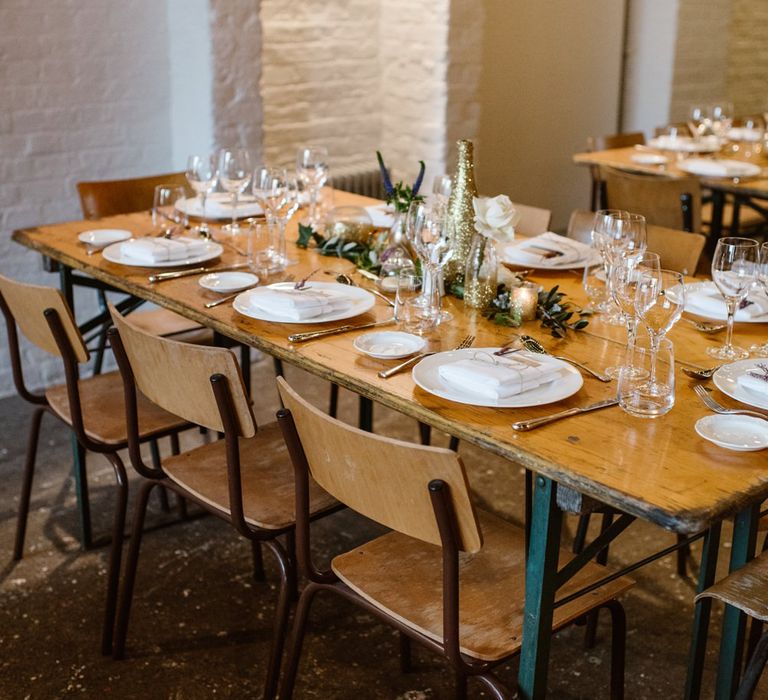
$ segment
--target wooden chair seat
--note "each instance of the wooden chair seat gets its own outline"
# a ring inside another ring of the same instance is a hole
[[[109,445],[124,445],[127,440],[122,380],[118,372],[106,373],[78,381],[85,432],[91,439]],[[142,439],[189,427],[188,422],[160,408],[140,394],[139,399],[139,416],[140,434]],[[66,384],[46,389],[45,395],[52,410],[68,424],[72,424]]]
[[[259,427],[255,438],[240,438],[242,488],[245,519],[251,525],[265,529],[278,530],[293,525],[295,517],[294,473],[278,423],[270,423]],[[208,505],[225,514],[230,514],[225,441],[219,440],[176,456],[171,456],[163,461],[163,469],[170,479]],[[310,507],[313,514],[322,512],[338,505],[336,500],[312,482],[310,492]]]
[[[463,654],[485,661],[496,661],[520,651],[522,637],[525,571],[525,543],[523,531],[487,512],[478,511],[483,541],[483,548],[475,554],[460,553],[460,643]],[[403,623],[436,641],[442,642],[442,559],[441,548],[393,531],[332,560],[332,569],[343,582],[372,604]],[[630,579],[624,577],[555,610],[553,626],[555,631],[633,586]],[[561,589],[560,595],[565,596],[606,575],[606,569],[596,564],[589,564]],[[560,559],[561,566],[573,556],[562,549]]]
[[[714,598],[741,610],[750,616],[759,620],[768,621],[768,595],[766,591],[768,584],[768,554],[764,554],[749,562],[703,592],[696,596],[696,601],[706,597]]]

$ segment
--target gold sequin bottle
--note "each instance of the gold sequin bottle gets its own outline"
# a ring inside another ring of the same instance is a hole
[[[447,264],[444,270],[444,279],[450,283],[462,281],[473,238],[475,233],[474,220],[473,198],[478,196],[474,175],[473,152],[473,143],[468,140],[458,140],[457,145],[457,160],[452,189],[448,205],[448,215],[452,220],[456,229],[455,234],[454,254]]]

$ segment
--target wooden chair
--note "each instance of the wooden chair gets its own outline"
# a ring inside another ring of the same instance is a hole
[[[129,453],[132,466],[143,480],[136,507],[115,633],[114,658],[123,658],[147,501],[154,486],[166,486],[183,498],[193,500],[207,511],[231,524],[234,529],[252,543],[257,578],[263,576],[260,543],[265,544],[275,556],[281,577],[272,643],[264,694],[267,699],[275,696],[291,600],[296,590],[294,543],[294,492],[293,475],[279,427],[274,423],[257,428],[240,370],[233,354],[227,349],[192,345],[161,338],[143,331],[111,307],[115,327],[110,330],[110,338],[124,383]],[[137,398],[139,390],[159,406],[192,422],[224,435],[223,439],[165,459],[159,467],[149,467],[144,462],[139,448],[137,414]],[[338,509],[338,504],[317,486],[309,488],[309,508],[313,518]],[[287,541],[284,547],[277,538],[284,535]]]
[[[515,203],[514,206],[521,215],[520,221],[515,228],[516,232],[526,236],[535,236],[548,231],[550,226],[551,218],[551,211],[536,207]]]
[[[122,382],[117,371],[84,379],[79,378],[79,364],[89,361],[89,353],[62,293],[54,288],[21,283],[0,275],[0,309],[4,315],[9,343],[11,366],[16,390],[22,398],[35,407],[32,416],[19,507],[13,559],[22,559],[41,421],[44,414],[52,415],[70,427],[78,442],[75,477],[81,509],[81,526],[90,533],[90,512],[85,464],[85,449],[103,454],[114,469],[117,487],[107,582],[107,594],[101,648],[106,655],[111,651],[128,490],[125,468],[118,452],[127,446],[124,415]],[[43,394],[32,393],[25,385],[19,342],[18,329],[36,346],[63,359],[66,383],[48,388]],[[190,426],[185,421],[158,408],[142,397],[137,400],[138,430],[137,443],[170,435],[174,440],[180,430]]]
[[[420,446],[363,432],[326,416],[298,396],[282,378],[277,380],[285,409],[277,413],[296,472],[297,555],[309,582],[300,597],[280,697],[285,700],[292,697],[307,619],[312,600],[319,591],[335,592],[400,630],[405,666],[410,638],[448,659],[456,673],[459,697],[465,697],[468,677],[477,676],[496,698],[511,697],[491,669],[521,650],[525,569],[525,536],[522,530],[490,514],[476,511],[471,501],[467,476],[459,456],[451,450]],[[393,530],[389,533],[332,559],[330,570],[318,570],[311,559],[308,499],[310,474],[320,486],[357,512]],[[619,579],[554,610],[554,631],[592,611],[607,606],[613,618],[612,698],[623,697],[624,616],[616,597],[632,585],[628,579]],[[605,569],[592,563],[562,590],[563,596],[601,578]],[[562,551],[561,562],[570,558]]]
[[[647,229],[647,243],[648,250],[659,254],[663,268],[680,272],[687,275],[695,275],[707,238],[701,234],[682,231],[659,226],[649,225]],[[584,210],[574,210],[571,215],[567,230],[567,236],[588,244],[591,242],[591,234],[595,213]]]
[[[588,137],[587,142],[587,151],[596,151],[628,147],[645,144],[646,140],[643,132],[628,132],[592,137]],[[591,182],[591,207],[592,211],[596,211],[602,207],[600,202],[602,187],[602,181],[600,175],[600,171],[598,166],[590,166]]]
[[[766,589],[768,578],[768,553],[764,552],[762,554],[695,597],[698,604],[710,598],[719,600],[740,610],[751,617],[753,621],[753,633],[756,629],[758,634],[752,634],[750,640],[749,659],[739,687],[734,697],[735,700],[751,700],[768,659],[768,631],[760,636],[763,623],[768,622],[768,595]]]

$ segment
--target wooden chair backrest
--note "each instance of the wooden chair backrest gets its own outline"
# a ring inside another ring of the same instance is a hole
[[[155,186],[164,184],[182,186],[191,194],[184,172],[136,178],[107,181],[88,181],[76,183],[84,219],[94,219],[145,210],[152,208]]]
[[[38,347],[55,356],[60,357],[61,353],[43,312],[50,308],[56,311],[67,334],[75,356],[78,362],[88,362],[89,353],[70,309],[61,291],[55,288],[19,282],[0,275],[0,291],[17,325],[27,339]]]
[[[636,145],[642,145],[646,143],[644,132],[629,132],[598,136],[588,137],[588,150],[594,151],[630,147]]]
[[[680,272],[684,274],[694,275],[702,252],[706,242],[706,237],[701,234],[682,231],[659,226],[649,225],[647,229],[647,250],[660,254],[662,268]],[[595,214],[586,210],[574,210],[571,215],[568,226],[566,235],[587,244],[591,243],[591,235]]]
[[[210,380],[211,376],[219,374],[226,378],[232,398],[233,410],[237,418],[240,436],[248,438],[256,434],[256,426],[239,367],[233,353],[226,349],[178,342],[147,333],[137,327],[110,305],[110,311],[129,360],[137,388],[149,399],[162,408],[191,422],[218,432],[224,432],[224,427]]]
[[[601,178],[605,181],[606,195],[605,208],[620,209],[644,215],[649,224],[680,230],[684,228],[684,220],[681,199],[682,195],[687,194],[691,196],[692,228],[694,232],[701,232],[701,189],[699,181],[695,178],[672,178],[659,175],[649,175],[630,173],[607,167],[601,167]]]
[[[441,540],[428,489],[429,481],[440,479],[448,485],[457,524],[457,536],[463,551],[476,552],[482,547],[482,540],[476,515],[470,498],[467,477],[459,456],[451,450],[417,445],[362,431],[328,416],[305,401],[282,378],[278,378],[278,387],[285,407],[291,412],[312,476],[319,485],[340,501],[369,518],[407,535],[440,546]]]
[[[548,231],[551,220],[551,211],[544,209],[532,206],[514,203],[514,206],[521,215],[520,221],[515,228],[516,232],[522,235],[529,236],[534,236]]]

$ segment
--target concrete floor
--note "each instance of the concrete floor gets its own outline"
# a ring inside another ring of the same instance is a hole
[[[107,551],[80,552],[67,430],[53,420],[45,419],[24,560],[14,566],[11,554],[29,409],[16,398],[0,401],[0,695],[2,699],[78,697],[163,698],[259,698],[269,643],[277,573],[267,557],[268,583],[257,583],[252,580],[250,548],[228,525],[211,516],[182,523],[153,503],[148,526],[165,525],[144,536],[126,660],[117,663],[99,655],[99,633],[103,603]],[[391,629],[335,597],[318,596],[307,638],[296,698],[396,698],[400,700],[451,698],[452,676],[442,661],[418,649],[414,673],[400,674],[396,636]],[[671,557],[634,574],[637,585],[623,600],[628,616],[627,699],[682,697],[692,612],[694,582],[677,577]],[[550,668],[550,697],[566,700],[606,698],[609,668],[608,629],[601,626],[597,648],[584,650],[581,628],[569,628],[555,637]],[[478,502],[520,523],[522,512],[522,470],[465,444],[461,448]],[[347,511],[317,525],[321,555],[343,550],[377,532],[372,524]],[[611,563],[627,563],[673,542],[673,535],[637,522],[611,547]],[[104,459],[88,455],[95,533],[107,533],[111,516],[112,474]],[[270,361],[262,360],[254,367],[258,421],[269,421],[278,407]],[[377,406],[376,432],[417,440],[417,429],[413,421]],[[291,370],[287,379],[321,406],[327,399],[327,384]],[[719,627],[713,626],[704,683],[705,697],[711,697]],[[342,419],[355,421],[356,399],[342,391]],[[499,673],[512,686],[518,665],[515,661]],[[470,697],[486,697],[479,684],[470,683]],[[576,521],[568,518],[566,526],[568,542]],[[201,438],[192,433],[183,439],[190,445]],[[447,437],[437,435],[435,442],[443,445]]]

